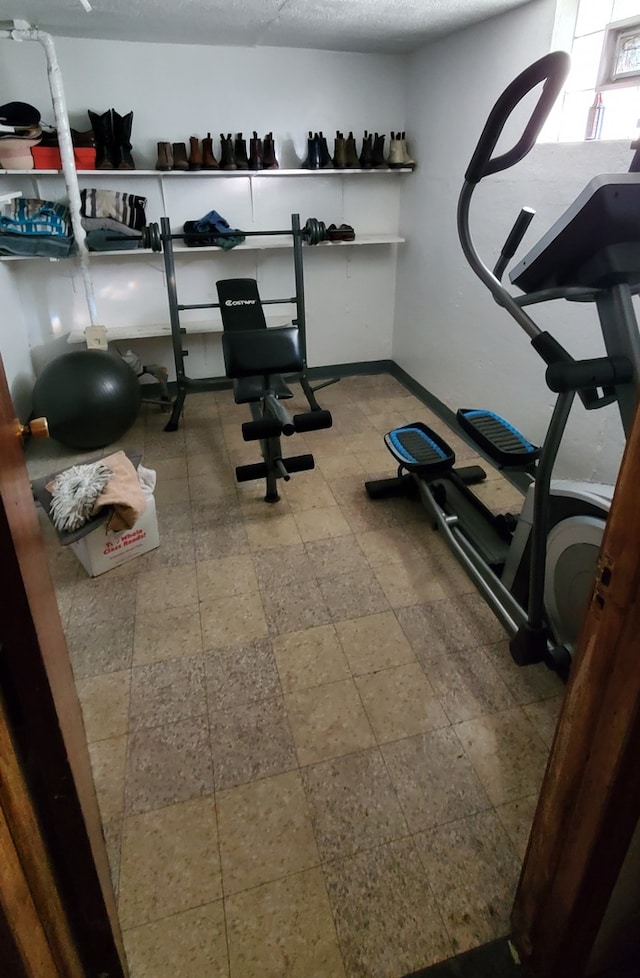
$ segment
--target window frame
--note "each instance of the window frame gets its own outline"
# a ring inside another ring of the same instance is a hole
[[[625,87],[640,87],[640,69],[617,76],[615,68],[621,42],[626,35],[640,33],[640,17],[633,17],[624,20],[608,24],[606,28],[600,64],[598,72],[595,91],[600,92]]]

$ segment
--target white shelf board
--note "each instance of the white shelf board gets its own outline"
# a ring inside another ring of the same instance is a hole
[[[227,177],[272,178],[280,176],[303,176],[308,177],[327,176],[372,175],[406,173],[412,173],[412,168],[402,168],[389,169],[360,169],[348,168],[340,169],[332,168],[313,170],[302,168],[293,168],[270,170],[213,170],[185,171],[173,170],[169,171],[149,170],[111,170],[97,169],[76,171],[79,176],[113,177],[119,180],[139,177],[178,178]],[[62,170],[25,170],[11,169],[9,170],[0,170],[0,176],[62,176]]]
[[[305,249],[311,247],[321,249],[348,246],[363,246],[404,243],[406,239],[398,235],[384,235],[366,235],[356,236],[355,240],[351,241],[322,242],[314,246],[305,245]],[[232,251],[244,250],[251,251],[278,249],[287,249],[292,247],[292,239],[274,237],[270,239],[266,238],[262,239],[253,238],[235,247]],[[139,248],[128,250],[100,251],[90,252],[90,260],[113,257],[126,258],[145,256],[153,256],[162,257],[161,253],[154,252],[150,249]],[[190,247],[183,245],[178,245],[173,248],[174,254],[195,256],[204,252],[216,252],[220,254],[225,254],[222,248],[216,246]],[[69,258],[52,258],[45,256],[0,255],[0,261],[44,260],[49,261],[67,261]]]
[[[171,326],[167,321],[163,323],[105,326],[107,342],[112,342],[127,339],[140,339],[160,337],[171,337]],[[223,329],[221,320],[195,323],[182,323],[187,335],[222,333]],[[70,331],[66,338],[69,344],[86,342],[83,328]],[[266,317],[267,325],[273,327],[290,325],[291,319],[280,317]]]

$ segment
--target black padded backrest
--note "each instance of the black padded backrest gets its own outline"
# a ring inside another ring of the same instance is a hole
[[[297,327],[288,326],[267,329],[249,330],[225,330],[222,335],[222,343],[227,377],[240,378],[260,375],[263,376],[284,373],[299,373],[303,368]]]
[[[216,285],[220,304],[220,309],[224,330],[249,330],[266,329],[267,327],[256,280],[249,278],[236,278],[216,281]]]

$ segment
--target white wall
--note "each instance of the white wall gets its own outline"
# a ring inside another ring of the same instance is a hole
[[[137,169],[154,169],[157,141],[183,141],[212,132],[218,153],[220,132],[274,132],[280,165],[298,167],[306,153],[308,129],[325,131],[332,149],[335,130],[353,131],[360,141],[364,129],[386,132],[404,127],[405,96],[403,63],[399,57],[263,48],[229,48],[108,42],[62,38],[55,41],[73,127],[88,129],[87,108],[101,113],[112,106],[122,114],[134,110],[133,143]],[[83,184],[125,190],[148,197],[147,221],[156,221],[166,211],[175,229],[215,208],[235,226],[250,229],[289,227],[291,213],[354,226],[357,232],[398,233],[401,176],[389,173],[354,176],[275,177],[252,183],[246,178],[173,177],[165,181],[165,200],[156,177],[112,177],[103,172],[82,179]],[[304,251],[310,365],[389,358],[391,353],[396,257],[394,245]],[[89,322],[82,281],[74,262],[6,262],[22,296],[28,342],[34,349]],[[168,321],[161,257],[96,258],[92,261],[99,320],[107,325]],[[232,254],[190,256],[179,263],[179,297],[182,302],[216,301],[215,279],[237,275],[257,275],[264,298],[294,295],[290,252]],[[43,48],[38,44],[0,41],[0,87],[4,101],[22,100],[38,107],[45,122],[53,123]],[[194,377],[223,374],[219,335],[189,339],[189,371]],[[65,196],[61,179],[41,176],[33,187],[28,178],[8,177],[2,184],[56,199]],[[173,366],[169,343],[155,340],[127,342],[146,360]],[[9,336],[0,341],[11,349],[14,340]]]
[[[434,44],[414,56],[409,67],[407,117],[413,138],[412,151],[421,164],[404,190],[400,223],[409,240],[399,254],[393,358],[449,407],[467,406],[488,407],[505,415],[534,441],[543,437],[553,400],[544,383],[544,367],[518,326],[496,304],[467,266],[456,235],[456,205],[464,173],[490,109],[503,89],[523,68],[550,49],[555,7],[553,0],[540,0]],[[538,213],[516,258],[525,253],[569,204],[594,174],[627,170],[631,157],[627,144],[539,144],[522,164],[481,184],[472,205],[472,231],[480,254],[492,265],[521,206],[531,205]],[[615,406],[588,414],[575,405],[565,446],[556,469],[560,476],[607,481],[615,478],[623,441]],[[592,307],[561,302],[534,308],[533,316],[577,357],[603,354],[596,318]]]

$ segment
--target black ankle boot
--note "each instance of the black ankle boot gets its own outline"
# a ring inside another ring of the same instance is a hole
[[[249,169],[249,160],[247,155],[246,140],[243,138],[242,133],[237,133],[235,140],[234,151],[236,167],[239,169]]]
[[[345,140],[345,168],[359,168],[360,165],[357,153],[355,139],[351,130]]]
[[[373,166],[373,135],[365,131],[359,160],[360,168],[365,169],[371,169]]]
[[[113,155],[112,159],[114,168],[131,170],[136,168],[131,152],[132,147],[131,142],[131,137],[133,118],[133,110],[124,116],[120,116],[115,110],[112,110],[113,144]]]
[[[232,135],[229,133],[226,138],[223,133],[220,134],[221,144],[220,169],[227,170],[237,170]]]
[[[305,160],[302,164],[302,168],[315,169],[320,169],[320,141],[317,133],[313,134],[310,130],[308,136],[308,141],[307,156]]]
[[[380,135],[375,133],[374,138],[372,158],[372,166],[376,169],[388,169],[389,167],[384,155],[385,134]]]
[[[265,135],[263,143],[263,164],[265,169],[277,169],[280,167],[276,157],[275,145],[272,132]]]
[[[322,131],[318,134],[319,146],[319,152],[320,168],[333,168],[333,163],[326,139]]]
[[[114,143],[111,113],[110,109],[101,115],[88,109],[88,114],[94,134],[96,147],[96,169],[113,169]]]
[[[264,169],[263,149],[262,140],[257,136],[257,132],[253,130],[253,134],[250,143],[249,168],[252,170],[260,170]]]

